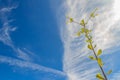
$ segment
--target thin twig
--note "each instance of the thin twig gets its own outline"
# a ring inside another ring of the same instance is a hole
[[[103,75],[105,80],[108,80],[106,75],[102,67],[103,66],[100,66],[98,62],[97,62],[100,69]],[[98,61],[98,58],[94,49],[92,42],[89,42],[92,48],[92,50],[97,61]],[[86,25],[84,24],[83,26],[85,30],[85,35],[88,35],[86,31]],[[75,21],[72,21],[75,23],[80,25],[80,23]],[[91,18],[90,16],[89,19],[87,20],[87,24]],[[90,36],[88,36],[87,39],[90,40]]]
[[[106,75],[103,69],[99,64],[98,62],[97,62],[102,73],[105,79],[106,80],[108,80]],[[92,50],[97,61],[98,61],[98,58],[94,49],[92,42],[89,42],[92,48]],[[87,34],[86,30],[85,30],[85,35],[87,35]],[[84,24],[84,29],[87,29],[86,28],[86,27]],[[88,38],[87,36],[88,40],[90,40],[89,36]]]

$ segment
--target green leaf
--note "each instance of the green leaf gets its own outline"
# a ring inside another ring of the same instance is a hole
[[[80,25],[85,26],[85,22],[83,18],[80,22]]]
[[[102,54],[102,50],[100,48],[97,53],[97,57],[98,56]]]
[[[95,17],[94,13],[91,13],[90,15],[93,19]]]
[[[111,74],[112,72],[112,70],[109,70],[107,73],[107,75]]]
[[[104,80],[104,78],[99,72],[96,76],[96,78],[98,78],[100,80]]]
[[[79,33],[78,31],[76,35],[79,37],[81,34],[80,30]]]
[[[85,33],[89,34],[90,32],[90,30],[86,29],[85,28]]]
[[[85,31],[85,29],[83,28],[81,28],[81,33],[84,33]]]
[[[89,32],[89,30],[84,28],[81,28],[81,32],[84,33],[84,32],[88,34]]]
[[[95,10],[95,11],[91,12],[90,17],[94,18],[94,17],[98,15],[99,14],[95,14],[96,11],[97,11],[97,7]]]
[[[90,56],[88,57],[92,60],[96,60],[97,59],[92,56]]]
[[[73,18],[69,18],[69,22],[72,23],[74,21]]]
[[[90,50],[94,50],[93,49],[91,45],[88,45],[88,47]]]
[[[91,42],[93,41],[91,40],[86,40],[86,42],[90,43]]]
[[[103,65],[102,59],[101,58],[97,58],[99,59],[97,60],[99,65],[102,67]]]
[[[66,22],[66,24],[71,23],[74,21],[73,18],[72,18],[68,16],[65,17],[69,20]]]
[[[81,33],[86,33],[88,34],[92,31],[84,28],[81,28]]]

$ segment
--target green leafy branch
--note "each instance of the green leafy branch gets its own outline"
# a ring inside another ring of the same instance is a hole
[[[88,20],[85,21],[83,18],[80,22],[76,22],[73,18],[69,17],[66,18],[68,18],[68,22],[66,23],[76,23],[80,25],[81,27],[81,28],[77,33],[78,38],[81,34],[84,34],[86,39],[86,41],[88,45],[87,47],[89,47],[87,48],[93,52],[93,55],[89,56],[90,59],[96,61],[101,71],[102,72],[100,72],[96,74],[96,78],[98,78],[98,80],[109,80],[107,79],[107,75],[109,75],[112,71],[113,70],[109,70],[106,74],[103,68],[104,63],[103,62],[101,58],[100,57],[101,53],[102,55],[102,49],[98,49],[97,53],[95,50],[96,46],[96,45],[93,44],[93,40],[91,34],[92,30],[90,30],[86,27],[88,23],[91,18],[95,18],[98,14],[96,14],[97,9],[95,9],[90,15],[88,19]]]

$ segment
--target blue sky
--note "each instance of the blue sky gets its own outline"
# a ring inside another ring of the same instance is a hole
[[[0,79],[5,80],[54,80],[65,80],[65,77],[60,75],[59,76],[59,72],[63,72],[62,65],[63,47],[62,42],[60,38],[59,29],[56,18],[56,11],[52,8],[53,2],[52,4],[50,0],[47,1],[43,0],[30,0],[32,1],[26,0],[27,1],[21,0],[0,0],[0,10],[1,8],[0,17],[0,29],[1,27],[0,36],[0,51],[1,49],[0,55],[1,59],[0,68]],[[35,70],[31,68],[27,68],[23,66],[21,68],[20,65],[24,65],[22,62],[26,62],[25,64],[29,63],[31,64],[30,66],[34,65]],[[10,58],[10,60],[2,62],[3,58]],[[54,71],[49,71],[49,69],[47,70],[46,68],[54,69],[52,70]],[[39,66],[43,66],[45,69],[45,72],[42,68]],[[20,63],[22,64],[17,64],[18,61],[23,61]],[[40,69],[42,70],[37,70],[37,65]],[[56,71],[60,71],[56,74],[57,73]],[[60,5],[59,3],[58,8]]]
[[[106,72],[107,71],[112,68],[113,72],[108,78],[111,80],[119,80],[120,72],[119,64],[120,51],[119,46],[120,48],[120,38],[118,34],[120,33],[120,23],[119,25],[120,18],[119,14],[118,14],[120,10],[118,9],[120,1],[116,0],[108,0],[110,1],[102,0],[104,1],[98,0],[91,0],[91,2],[86,0],[64,0],[66,1],[60,0],[0,0],[0,79],[3,80],[89,80],[96,80],[95,75],[99,70],[99,69],[95,62],[90,61],[87,56],[89,55],[90,51],[88,50],[84,41],[84,37],[76,37],[75,34],[79,30],[79,26],[75,24],[70,24],[66,25],[66,20],[65,16],[68,15],[74,18],[79,21],[80,20],[87,17],[91,11],[95,8],[99,8],[98,12],[99,16],[94,20],[90,20],[89,26],[94,30],[92,35],[95,40],[95,44],[97,44],[97,49],[99,48],[103,49],[103,53],[101,57],[102,57],[104,62],[106,63],[104,68]]]

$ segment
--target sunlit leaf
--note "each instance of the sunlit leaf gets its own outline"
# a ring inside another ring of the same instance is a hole
[[[87,34],[90,34],[92,30],[87,29],[85,30]]]
[[[76,35],[79,37],[81,34],[81,32],[79,30]]]
[[[84,28],[81,28],[81,33],[86,33],[88,34],[92,31]]]
[[[85,26],[85,22],[83,18],[80,22],[80,25]]]
[[[87,29],[85,29],[85,32],[88,34],[91,32]]]
[[[100,48],[97,53],[97,57],[98,56],[102,54],[102,50]]]
[[[90,15],[93,19],[95,17],[94,13],[91,13]]]
[[[91,45],[88,45],[88,47],[90,50],[94,50],[93,49]]]
[[[91,40],[86,40],[86,42],[90,42],[89,43],[93,41],[90,39]]]
[[[69,20],[66,22],[66,24],[71,23],[74,21],[73,18],[72,18],[68,16],[65,17]]]
[[[102,62],[101,58],[98,58],[98,64],[102,67],[103,66],[103,62]]]
[[[96,75],[96,79],[97,78],[100,80],[105,80],[103,76],[99,73]]]
[[[112,72],[112,70],[109,70],[107,73],[107,75],[111,74]]]
[[[85,31],[85,29],[83,28],[81,28],[81,33],[84,33]]]
[[[69,18],[69,22],[72,23],[74,21],[73,18]]]
[[[96,60],[97,59],[92,56],[90,56],[88,57],[92,60]]]
[[[86,34],[90,33],[90,30],[83,28],[81,28],[81,33],[88,33]]]
[[[99,14],[95,14],[95,13],[98,9],[96,7],[95,11],[91,12],[90,17],[94,18],[94,17],[98,15]]]

